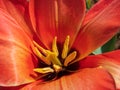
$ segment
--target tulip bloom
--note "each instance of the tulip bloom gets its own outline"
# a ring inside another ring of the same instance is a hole
[[[101,0],[96,4],[86,13],[85,6],[85,0],[29,0],[29,2],[26,0],[0,0],[0,87],[1,90],[62,90],[113,90],[120,89],[120,50],[118,50],[111,52],[99,55],[90,55],[94,50],[101,46],[114,36],[117,32],[120,27],[120,0]]]

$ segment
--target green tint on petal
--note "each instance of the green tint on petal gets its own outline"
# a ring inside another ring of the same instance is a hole
[[[93,52],[93,54],[96,54],[94,55],[99,54],[111,51],[115,50],[115,46],[116,40],[117,39],[115,35],[114,37],[101,47],[100,47]]]
[[[86,8],[89,9],[92,7],[92,1],[90,0],[86,0]]]
[[[100,47],[91,53],[94,53],[92,54],[98,55],[96,54],[101,54],[102,52],[102,48]]]
[[[101,48],[103,53],[106,52],[108,52],[114,50],[115,48],[116,39],[117,39],[115,35],[111,40],[109,40],[106,44],[101,47],[103,48]]]

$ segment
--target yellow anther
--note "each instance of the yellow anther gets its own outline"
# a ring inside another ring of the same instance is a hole
[[[53,63],[54,64],[61,66],[62,65],[60,61],[56,55],[56,54],[51,52],[47,57],[47,59]]]
[[[62,55],[62,59],[65,59],[67,56],[69,48],[69,42],[70,38],[71,37],[67,36],[65,41],[64,44],[62,53],[61,57]]]
[[[37,56],[41,59],[39,60],[41,60],[45,63],[49,65],[52,63],[48,60],[47,59],[44,55],[41,54],[39,50],[35,47],[34,48],[34,52],[36,55]]]
[[[41,47],[39,44],[34,41],[33,42],[34,46],[38,48],[43,54],[47,55],[47,50]]]
[[[55,37],[55,39],[53,40],[53,45],[52,45],[53,52],[49,50],[47,50],[41,47],[40,45],[35,42],[34,40],[33,43],[36,46],[34,47],[34,52],[42,61],[49,65],[51,64],[51,61],[53,64],[62,65],[61,63],[57,56],[58,56],[57,43],[56,43],[57,38]],[[42,53],[46,55],[42,55]],[[42,53],[39,52],[41,51]],[[38,49],[40,49],[38,50]],[[39,50],[41,50],[39,51]]]
[[[68,64],[76,58],[77,54],[77,52],[75,51],[71,53],[66,57],[66,58],[64,62],[64,66],[68,66]]]
[[[63,68],[58,65],[54,64],[53,67],[56,72],[60,72],[62,69]]]
[[[59,56],[59,53],[57,45],[57,37],[55,37],[52,43],[52,50],[48,50],[43,48],[37,43],[34,41],[33,42],[34,45],[32,49],[33,49],[33,51],[36,55],[37,56],[39,57],[37,58],[41,58],[39,59],[48,65],[53,67],[36,68],[35,67],[34,71],[42,74],[47,74],[55,72],[57,73],[63,70],[63,66],[67,67],[67,66],[76,61],[77,61],[76,56],[77,56],[77,52],[75,51],[74,51],[68,55],[69,50],[70,36],[68,35],[65,40],[64,42],[62,51],[61,56]],[[64,60],[63,64],[60,60],[61,59]],[[60,57],[60,59],[59,58]]]
[[[55,71],[53,69],[49,67],[44,67],[46,68],[37,68],[33,69],[35,72],[43,74],[49,73],[53,73]]]
[[[57,57],[59,54],[57,46],[57,37],[55,37],[53,41],[52,47],[52,51],[56,54]]]

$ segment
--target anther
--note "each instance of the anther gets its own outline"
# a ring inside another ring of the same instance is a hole
[[[57,37],[55,37],[52,44],[52,50],[56,55],[57,57],[59,54],[57,46]]]
[[[49,67],[44,67],[46,68],[37,68],[33,69],[35,72],[43,74],[49,73],[53,73],[55,71],[53,69]]]
[[[63,46],[62,56],[61,54],[63,60],[64,59],[67,57],[67,56],[69,48],[69,42],[70,38],[71,37],[67,36]]]
[[[66,57],[66,58],[64,62],[64,66],[68,66],[68,64],[76,58],[77,54],[77,52],[75,51],[71,53]]]
[[[53,67],[56,73],[57,71],[57,73],[60,72],[62,69],[62,67],[58,65],[54,64]]]
[[[73,53],[68,54],[69,50],[70,36],[68,35],[65,40],[64,42],[62,51],[61,56],[59,56],[59,50],[58,52],[57,41],[57,37],[55,37],[52,43],[52,50],[48,50],[43,48],[37,43],[34,41],[33,42],[34,47],[32,48],[34,53],[38,58],[49,66],[50,67],[39,68],[35,68],[34,71],[39,73],[44,74],[54,73],[54,72],[58,73],[63,70],[63,72],[65,68],[62,68],[65,66],[66,67],[72,63],[76,61],[77,61],[76,56],[77,56],[77,52],[75,51],[71,52]],[[63,62],[60,61],[60,60],[61,59],[63,59]],[[60,57],[60,58],[59,60],[59,57]]]
[[[34,46],[38,48],[43,54],[47,55],[47,53],[48,53],[46,49],[42,48],[39,44],[34,41],[33,42]]]
[[[52,63],[48,60],[47,59],[44,55],[41,54],[39,50],[38,50],[35,46],[33,51],[36,55],[37,56],[39,57],[41,61],[42,61],[48,65],[50,65]]]
[[[47,57],[48,60],[52,62],[52,63],[57,65],[62,66],[61,62],[60,61],[56,55],[56,54],[51,52]]]

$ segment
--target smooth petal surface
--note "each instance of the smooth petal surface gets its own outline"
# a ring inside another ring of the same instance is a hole
[[[54,90],[115,90],[114,82],[110,75],[105,71],[103,69],[97,68],[92,69],[86,68],[88,69],[82,69],[78,72],[71,75],[61,77],[60,79],[46,83],[41,84],[40,82],[39,84],[39,81],[35,83],[33,83],[24,87],[22,90],[49,90],[47,89]]]
[[[15,86],[11,87],[13,86],[9,87],[1,87],[0,85],[0,90],[19,90],[26,85],[22,85],[20,86]]]
[[[25,14],[26,10],[27,8],[28,10],[28,2],[29,4],[28,0],[4,0],[5,5],[6,4],[10,1],[17,9],[18,11],[19,9],[19,11],[23,16]],[[8,5],[8,7],[9,7],[9,6]],[[8,9],[8,8],[7,7],[7,9]]]
[[[30,0],[30,5],[29,3],[30,11],[29,9],[30,13],[30,16],[34,29],[38,35],[40,39],[47,48],[51,48],[47,46],[50,44],[51,44],[53,39],[55,35],[56,30],[55,21],[55,8],[54,10],[55,6],[54,8],[55,4],[54,6],[54,0]]]
[[[39,35],[41,40],[45,45],[46,47],[50,48],[50,45],[52,41],[55,36],[58,36],[58,40],[59,42],[63,42],[68,34],[69,35],[71,36],[71,42],[73,41],[75,37],[78,32],[81,25],[81,22],[83,18],[85,11],[85,1],[83,0],[51,0],[30,0],[30,15],[33,26],[36,31]]]
[[[32,53],[30,49],[31,43],[32,41],[27,35],[24,31],[19,25],[7,12],[3,11],[3,9],[0,9],[0,41],[0,85],[3,86],[14,86],[27,83],[33,81],[34,79],[30,76],[34,74],[33,71],[34,66]]]
[[[84,24],[85,25],[91,21],[91,20],[95,18],[93,17],[96,17],[96,15],[100,14],[103,10],[107,8],[108,6],[109,5],[114,1],[116,0],[99,0],[99,2],[98,2],[89,10],[88,11],[86,14],[84,21],[83,25]]]
[[[31,36],[32,28],[30,29],[28,28],[32,26],[30,24],[29,14],[27,13],[29,13],[28,8],[28,1],[26,0],[0,0],[0,8],[1,8],[5,11],[9,13],[11,16],[12,17],[16,20],[19,25],[19,27],[20,25],[22,29],[23,28],[27,35],[28,34],[30,36]],[[29,27],[28,26],[29,24]]]
[[[98,67],[99,66],[106,69],[113,77],[115,81],[117,89],[120,89],[120,50],[116,50],[116,51],[111,52],[99,55],[95,55],[89,56],[83,60],[80,61],[80,64],[81,68],[89,68],[87,67],[91,68]]]
[[[57,0],[58,4],[58,12],[57,10],[58,14],[58,22],[55,23],[58,23],[58,27],[57,25],[58,30],[57,34],[58,38],[58,41],[63,43],[67,35],[71,36],[70,37],[70,43],[72,44],[77,34],[80,29],[83,18],[85,14],[85,8],[86,10],[85,4],[85,0]]]
[[[84,18],[84,23],[80,31],[78,36],[77,36],[76,40],[73,45],[74,48],[79,51],[80,55],[80,59],[83,58],[102,45],[106,42],[113,37],[118,30],[120,26],[120,1],[118,0],[100,0],[100,2],[93,7],[88,13],[86,16],[85,20]]]

